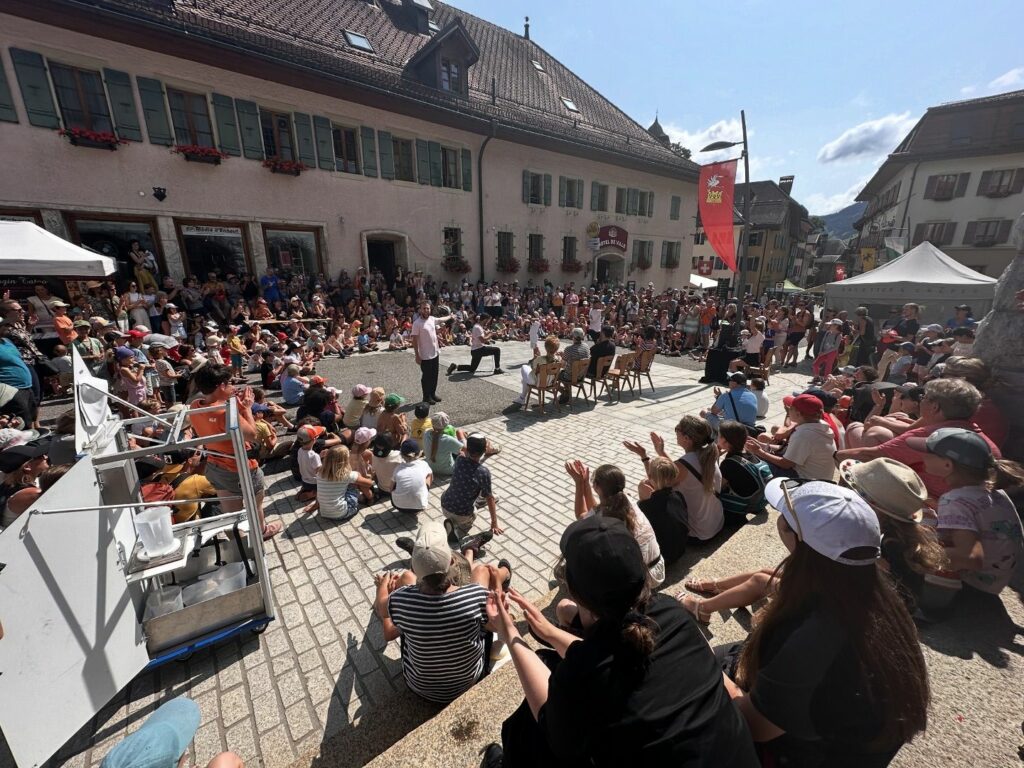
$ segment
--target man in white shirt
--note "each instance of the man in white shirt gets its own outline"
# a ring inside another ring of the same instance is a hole
[[[437,397],[436,390],[439,372],[439,347],[436,330],[435,319],[431,314],[431,304],[425,301],[420,304],[419,315],[415,318],[412,328],[411,342],[415,353],[417,363],[421,369],[421,384],[423,401],[432,404],[440,403],[441,399]]]
[[[592,342],[596,342],[599,338],[604,321],[604,308],[600,298],[595,297],[591,308],[589,312],[589,334]]]
[[[462,365],[450,364],[447,370],[449,376],[457,371],[475,373],[483,357],[490,356],[494,358],[494,374],[500,374],[505,373],[500,366],[501,352],[499,348],[489,344],[493,336],[485,329],[492,322],[489,315],[478,315],[471,331],[471,363]]]

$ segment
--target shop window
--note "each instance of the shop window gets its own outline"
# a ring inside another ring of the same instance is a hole
[[[186,256],[186,265],[189,273],[196,276],[202,281],[210,272],[216,272],[222,276],[229,273],[238,274],[248,272],[245,236],[241,227],[217,224],[180,224],[179,229]]]
[[[102,80],[99,72],[76,68],[51,62],[49,66],[50,72],[65,128],[79,128],[92,131],[113,133],[113,128]]]
[[[357,134],[355,129],[339,126],[335,126],[332,131],[335,157],[337,170],[348,173],[360,174]]]
[[[320,266],[318,239],[315,231],[264,228],[264,238],[268,263],[283,273],[314,275],[321,271]]]
[[[175,136],[175,140],[178,145],[188,145],[206,147],[214,147],[214,140],[206,96],[167,88],[167,95]]]
[[[446,147],[441,147],[442,159],[442,186],[449,188],[461,189],[461,178],[459,175],[458,163],[459,153],[457,149]]]
[[[142,250],[151,252],[156,256],[158,269],[161,274],[166,274],[166,269],[162,261],[153,226],[150,221],[126,221],[73,218],[72,225],[80,244],[115,260],[117,268],[116,281],[119,285],[125,286],[134,279],[134,263],[129,255],[133,241],[138,241]]]
[[[292,161],[296,160],[290,114],[260,109],[260,116],[264,145],[265,154],[269,158]]]
[[[415,165],[413,151],[413,142],[409,139],[393,138],[392,141],[395,175],[395,179],[413,182],[416,180],[414,170]]]

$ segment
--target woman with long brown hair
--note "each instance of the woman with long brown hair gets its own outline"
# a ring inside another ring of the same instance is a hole
[[[765,489],[769,502],[780,511],[777,530],[790,554],[780,567],[776,594],[738,654],[735,647],[716,650],[726,667],[726,686],[750,728],[764,764],[803,766],[887,766],[903,744],[925,729],[930,695],[927,670],[913,621],[891,581],[878,564],[881,542],[879,519],[871,507],[853,491],[827,482],[778,478]]]

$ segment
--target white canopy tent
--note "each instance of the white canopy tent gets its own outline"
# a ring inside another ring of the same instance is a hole
[[[19,221],[0,221],[0,275],[25,275],[34,277],[81,278],[101,278],[115,273],[117,268],[115,260],[88,250],[73,244],[31,222]]]
[[[996,280],[964,266],[928,242],[923,242],[893,261],[875,269],[845,280],[829,283],[825,286],[826,306],[852,313],[859,306],[868,307],[871,316],[880,321],[887,319],[892,311],[910,301],[921,306],[920,318],[922,322],[942,322],[954,316],[954,307],[960,304],[970,305],[974,318],[981,318],[990,310],[994,299]]]
[[[692,287],[704,290],[717,288],[718,284],[718,281],[714,279],[692,274],[689,278],[689,285]]]

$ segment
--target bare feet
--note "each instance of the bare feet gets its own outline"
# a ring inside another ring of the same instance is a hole
[[[264,525],[263,532],[263,539],[268,540],[279,534],[283,528],[281,521],[274,521]]]

